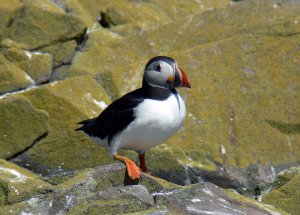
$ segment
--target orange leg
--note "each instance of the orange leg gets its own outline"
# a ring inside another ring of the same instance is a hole
[[[146,165],[145,156],[145,152],[141,154],[139,154],[140,165],[140,169],[141,168],[143,172],[148,172],[147,166]]]
[[[134,180],[140,178],[142,172],[138,166],[132,161],[126,157],[121,156],[117,154],[116,154],[112,156],[114,157],[113,158],[117,160],[122,161],[126,166],[129,177]]]

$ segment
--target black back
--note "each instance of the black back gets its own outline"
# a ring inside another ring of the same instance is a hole
[[[172,93],[170,90],[166,89],[154,88],[150,86],[143,80],[143,87],[129,93],[118,99],[112,103],[96,118],[85,120],[77,124],[83,124],[83,126],[75,130],[82,130],[90,136],[99,137],[102,139],[108,136],[108,142],[110,145],[110,142],[115,135],[123,130],[135,119],[134,112],[134,108],[138,106],[142,102],[146,99],[150,99],[163,100],[167,99]]]

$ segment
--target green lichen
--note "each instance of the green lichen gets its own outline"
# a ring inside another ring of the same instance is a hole
[[[77,44],[75,40],[71,40],[66,42],[60,43],[53,45],[48,46],[40,50],[42,52],[50,53],[53,57],[53,67],[55,68],[62,65],[69,64],[70,64],[76,48]]]
[[[86,202],[77,206],[72,208],[67,214],[69,215],[84,214],[95,214],[95,215],[100,213],[105,214],[122,214],[131,212],[135,212],[144,210],[149,208],[149,206],[141,204],[138,202],[132,201],[132,199],[128,198],[124,199],[110,200],[102,200],[90,202]]]
[[[37,109],[25,96],[16,95],[0,100],[0,110],[1,108],[0,117],[3,123],[0,123],[0,134],[1,138],[0,143],[0,158],[10,158],[26,149],[30,147],[39,139],[43,137],[47,134],[48,130],[48,113],[44,111]]]
[[[11,25],[7,33],[7,37],[12,40],[18,42],[16,43],[22,44],[22,48],[30,50],[46,46],[52,44],[57,43],[57,41],[64,41],[75,38],[79,37],[83,34],[85,27],[84,23],[78,18],[70,14],[65,13],[60,9],[53,3],[48,1],[26,1],[18,12],[13,23]]]
[[[2,207],[7,204],[9,192],[8,185],[6,181],[2,180],[0,180],[0,207]]]
[[[112,100],[115,100],[120,97],[120,95],[118,91],[118,89],[113,81],[113,77],[111,72],[104,72],[106,73],[101,73],[96,76],[96,79],[100,85],[104,88]]]
[[[53,190],[53,186],[41,180],[39,176],[32,173],[27,170],[20,167],[14,164],[1,159],[0,160],[0,197],[1,205],[9,205],[24,201],[30,198],[35,195],[42,194],[49,192]]]
[[[234,191],[230,190],[224,190],[224,193],[229,197],[234,200],[239,202],[240,203],[245,205],[245,207],[249,207],[253,206],[258,208],[266,213],[279,213],[283,215],[287,215],[290,214],[277,207],[275,208],[272,206],[261,203],[256,200],[241,195]]]
[[[300,174],[293,171],[293,168],[289,170],[286,170],[285,174],[282,174],[278,176],[277,181],[281,181],[281,183],[275,183],[275,188],[269,193],[263,196],[263,197],[262,201],[267,204],[269,204],[282,209],[291,214],[297,214],[300,210]]]
[[[27,77],[25,72],[15,65],[9,61],[1,54],[0,55],[0,62],[1,66],[0,71],[0,95],[5,93],[22,89],[29,87],[29,86],[34,83]]]

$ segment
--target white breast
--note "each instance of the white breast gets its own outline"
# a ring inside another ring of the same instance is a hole
[[[112,154],[116,153],[119,148],[130,149],[138,151],[143,151],[147,149],[155,146],[165,141],[171,137],[183,124],[186,113],[186,108],[184,103],[181,97],[177,94],[172,94],[169,98],[163,101],[148,99],[146,99],[140,104],[135,108],[135,120],[123,131],[119,134],[112,140],[110,150]]]

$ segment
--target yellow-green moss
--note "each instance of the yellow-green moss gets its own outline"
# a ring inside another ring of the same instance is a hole
[[[267,204],[269,204],[282,209],[291,214],[298,214],[300,210],[300,175],[299,173],[293,177],[284,185],[283,185],[277,189],[272,190],[272,191],[264,196],[262,201]]]
[[[0,21],[1,19],[0,26],[0,42],[6,35],[7,29],[9,28],[14,20],[15,17],[19,10],[22,6],[23,3],[19,0],[3,0],[1,1],[0,10]]]
[[[0,65],[1,63],[0,72],[0,94],[3,94],[9,92],[14,91],[28,87],[33,83],[29,76],[27,76],[25,72],[9,61],[1,54],[0,55]]]
[[[100,201],[85,202],[74,207],[67,213],[68,215],[85,214],[91,215],[104,214],[121,214],[131,212],[135,212],[144,210],[149,208],[149,206],[138,203],[140,202],[135,202],[130,199],[126,198],[127,199],[99,200]]]
[[[48,46],[40,50],[43,52],[50,53],[53,57],[53,66],[54,68],[63,64],[70,64],[76,48],[77,44],[75,40],[71,40],[66,42]]]
[[[48,116],[47,112],[37,109],[26,97],[18,95],[14,95],[0,100],[0,117],[1,121],[0,126],[0,158],[9,158],[22,151],[34,144],[35,141],[43,135],[45,136],[48,131]]]
[[[7,161],[0,159],[0,194],[4,196],[0,198],[1,205],[12,204],[23,201],[30,198],[35,195],[50,192],[53,188],[53,186],[41,180],[38,175],[36,175],[30,172],[29,171]]]
[[[267,213],[278,213],[284,215],[288,215],[290,214],[286,212],[277,207],[276,208],[269,205],[264,204],[255,200],[241,195],[234,191],[230,190],[224,190],[224,192],[227,196],[236,201],[237,201],[242,204],[246,206],[244,207],[249,207],[253,206],[262,210],[263,211],[264,211]]]
[[[80,37],[83,33],[85,26],[83,22],[78,18],[73,15],[65,13],[64,11],[59,8],[53,3],[49,1],[39,1],[35,0],[33,1],[25,1],[22,7],[16,16],[14,21],[10,27],[7,36],[14,41],[21,44],[24,49],[33,49],[56,43],[58,41],[65,41],[73,38]]]
[[[96,117],[102,111],[101,107],[96,104],[100,101],[107,104],[109,103],[109,99],[104,90],[99,86],[95,80],[90,77],[84,76],[68,79],[63,81],[51,83],[35,89],[25,92],[23,95],[29,99],[35,107],[45,110],[49,113],[49,132],[47,137],[45,138],[35,147],[26,152],[24,159],[29,155],[32,165],[37,165],[38,171],[42,171],[46,174],[48,170],[54,170],[59,168],[66,169],[78,169],[86,167],[91,167],[112,162],[113,160],[109,155],[106,148],[100,147],[92,142],[83,132],[75,131],[78,122],[88,118]]]

